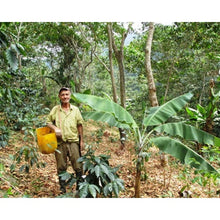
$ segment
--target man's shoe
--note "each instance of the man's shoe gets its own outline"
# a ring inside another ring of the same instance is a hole
[[[60,190],[61,194],[67,193],[66,192],[66,184],[65,180],[62,180],[60,176],[59,178]]]
[[[76,198],[80,198],[79,193],[79,191],[77,190],[73,192],[73,197]]]
[[[66,192],[66,188],[62,186],[60,188],[60,192],[61,194],[65,194]]]

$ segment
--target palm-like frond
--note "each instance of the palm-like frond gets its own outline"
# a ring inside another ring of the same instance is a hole
[[[137,126],[137,125],[130,113],[128,112],[122,107],[118,104],[110,100],[95,96],[91,95],[82,94],[76,93],[74,93],[73,96],[82,102],[88,105],[95,110],[100,112],[107,113],[111,114],[115,119],[115,120],[121,124],[126,124],[133,128],[136,128]]]
[[[183,163],[185,164],[189,164],[197,169],[210,171],[211,172],[217,172],[215,168],[202,157],[194,151],[179,141],[171,138],[169,137],[157,137],[151,139],[150,142],[155,144],[160,150],[173,156],[178,159]]]
[[[152,108],[149,115],[145,118],[144,117],[143,123],[146,127],[149,126],[155,126],[163,123],[167,121],[170,117],[174,115],[186,105],[193,96],[193,94],[192,93],[188,93],[173,99],[169,101],[161,106],[154,108]]]
[[[170,123],[164,124],[153,129],[156,130],[158,132],[162,133],[164,132],[170,135],[174,136],[178,136],[190,141],[195,141],[199,143],[204,144],[215,146],[220,146],[220,138],[217,137],[199,129],[193,126],[186,124],[182,122],[177,122],[179,123]]]

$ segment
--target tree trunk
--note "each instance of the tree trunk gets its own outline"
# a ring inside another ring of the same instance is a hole
[[[113,24],[109,23],[107,25],[108,38],[109,54],[109,69],[108,67],[95,53],[95,55],[100,63],[104,66],[106,70],[110,73],[112,86],[112,93],[114,102],[117,103],[117,94],[115,81],[113,69],[113,44],[114,40],[113,35],[112,25]],[[120,94],[122,94],[121,97],[121,104],[124,108],[125,106],[125,82],[124,78],[123,57],[123,55],[121,59],[120,55],[117,60],[119,66],[119,62],[120,64],[120,69],[119,67],[120,77]],[[126,134],[124,130],[120,128],[119,129],[121,145],[121,150],[125,149],[124,148],[124,141],[126,137]],[[118,56],[120,52],[117,49],[115,43],[114,44],[114,48],[115,46],[114,52],[118,54],[115,56]]]
[[[124,62],[124,43],[130,29],[130,25],[129,27],[126,32],[125,31],[122,35],[122,38],[120,46],[120,49],[117,48],[113,35],[113,32],[112,25],[110,22],[109,27],[109,31],[112,37],[111,39],[112,41],[112,45],[115,55],[118,65],[119,69],[120,83],[120,93],[121,105],[124,109],[126,107],[125,103],[126,99],[125,90],[125,81]],[[122,151],[125,147],[126,133],[124,129],[119,129],[120,135],[121,147]]]
[[[120,90],[121,106],[124,108],[126,108],[126,103],[125,105],[126,100],[125,95],[125,84],[124,67],[124,62],[123,64],[124,59],[123,50],[122,51],[118,51],[120,52],[116,54],[116,58],[118,63],[120,76]],[[121,150],[124,150],[125,147],[126,133],[124,129],[119,128],[120,136],[121,146]]]
[[[138,159],[136,167],[136,171],[135,184],[135,193],[134,197],[136,198],[140,198],[140,187],[141,171],[141,161],[140,163],[141,158],[138,158]]]
[[[171,69],[168,73],[168,76],[166,77],[168,77],[165,91],[163,102],[164,104],[166,101],[166,100],[169,88],[170,83]]]
[[[146,73],[148,81],[148,86],[149,96],[150,104],[152,107],[160,105],[158,103],[156,91],[156,87],[155,84],[152,70],[151,65],[151,50],[153,37],[154,29],[154,23],[152,22],[150,22],[149,27],[149,31],[148,38],[146,43],[145,52],[145,65]]]
[[[151,22],[149,24],[149,31],[148,38],[146,43],[145,52],[145,66],[148,82],[148,86],[150,105],[153,107],[159,106],[159,105],[156,92],[156,88],[152,70],[151,65],[151,51],[153,38],[154,30],[154,24],[155,23]],[[167,157],[164,153],[162,153],[160,158],[161,160],[161,166],[165,166],[167,163],[168,158]]]
[[[113,69],[113,65],[112,52],[113,54],[112,47],[112,37],[110,24],[107,24],[108,35],[109,43],[109,58],[110,66],[109,70],[111,78],[112,85],[112,89],[113,99],[116,104],[117,102],[117,97],[116,88]]]
[[[116,56],[116,58],[118,62],[119,67],[120,79],[120,93],[121,101],[121,105],[124,109],[126,107],[125,102],[126,101],[125,94],[125,83],[124,68],[124,64],[123,62],[124,58],[123,53],[121,50]]]
[[[115,55],[118,65],[119,69],[120,83],[120,91],[121,105],[124,109],[125,107],[125,84],[124,61],[124,43],[128,33],[128,31],[125,33],[123,33],[122,39],[121,41],[120,48],[118,49],[115,42],[113,35],[112,25],[110,22],[110,25],[109,25],[112,38],[112,45]]]
[[[158,103],[156,92],[156,85],[155,87],[154,79],[151,67],[151,50],[153,37],[154,29],[154,23],[150,22],[149,27],[149,31],[148,38],[146,43],[145,52],[145,64],[146,74],[148,81],[148,86],[150,105],[153,107],[160,105]],[[136,168],[135,188],[135,197],[138,198],[140,197],[140,190],[141,172],[141,160],[143,160],[143,158],[139,158],[138,156]]]

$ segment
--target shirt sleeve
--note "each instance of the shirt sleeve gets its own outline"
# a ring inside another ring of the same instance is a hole
[[[78,114],[76,114],[77,120],[77,125],[82,124],[83,124],[84,121],[82,116],[78,108],[77,109],[76,113]]]
[[[55,124],[56,113],[57,107],[56,105],[50,112],[47,117],[46,120],[46,124]]]

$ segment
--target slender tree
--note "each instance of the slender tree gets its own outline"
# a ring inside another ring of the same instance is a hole
[[[151,51],[153,38],[154,30],[154,23],[152,22],[149,23],[149,28],[148,37],[146,42],[145,53],[145,67],[148,81],[148,85],[149,97],[151,107],[154,107],[159,106],[158,100],[157,97],[156,88],[153,73],[151,66]],[[167,159],[166,155],[163,152],[161,155],[161,165],[164,166],[165,166]],[[140,167],[141,167],[138,163],[137,165],[137,171],[136,178],[140,178],[141,172]],[[136,181],[138,185],[139,183],[140,185],[140,181]],[[136,188],[140,189],[140,186]]]
[[[146,42],[145,53],[145,65],[146,73],[148,81],[148,85],[149,95],[150,105],[153,107],[160,105],[158,103],[156,91],[156,87],[155,84],[152,70],[151,65],[151,51],[153,38],[154,28],[154,24],[155,23],[151,22],[149,24],[149,30],[148,37]]]
[[[114,102],[118,103],[117,102],[117,97],[116,88],[114,76],[113,67],[113,56],[112,41],[111,26],[112,25],[108,23],[107,26],[108,34],[108,38],[109,54],[109,66],[110,64],[109,72],[111,76],[112,88],[113,98]]]
[[[121,105],[124,109],[125,107],[125,78],[124,61],[124,46],[125,40],[130,30],[130,24],[127,30],[123,31],[121,40],[119,49],[116,44],[116,39],[115,41],[113,30],[112,23],[109,24],[110,33],[110,37],[112,41],[112,45],[115,55],[118,65],[119,70],[120,82],[120,91]]]
[[[132,25],[129,25],[127,30],[125,30],[122,32],[122,36],[119,49],[118,47],[117,47],[115,38],[114,36],[112,23],[110,23],[108,29],[109,27],[109,39],[111,39],[112,45],[114,52],[118,65],[119,70],[120,86],[120,93],[121,105],[124,109],[126,106],[125,101],[126,101],[125,82],[125,77],[124,60],[124,46],[125,40],[130,30],[131,26]],[[121,144],[121,149],[123,150],[125,146],[126,134],[124,129],[120,128],[119,128]]]

